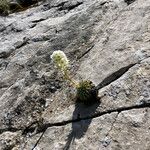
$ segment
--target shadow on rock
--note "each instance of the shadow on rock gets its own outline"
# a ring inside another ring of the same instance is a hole
[[[73,144],[73,143],[75,139],[79,139],[83,137],[88,129],[88,127],[89,127],[92,120],[92,118],[90,119],[86,119],[80,120],[80,118],[83,118],[88,117],[92,115],[96,112],[97,107],[100,105],[100,101],[95,102],[93,105],[90,106],[87,106],[81,103],[76,102],[75,107],[75,109],[73,113],[73,118],[71,119],[75,120],[73,119],[78,119],[81,121],[77,122],[73,122],[72,125],[72,129],[69,135],[68,134],[67,142],[63,150],[67,150],[69,149],[71,144]]]

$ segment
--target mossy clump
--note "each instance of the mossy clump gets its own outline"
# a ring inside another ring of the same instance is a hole
[[[77,101],[86,104],[84,105],[89,105],[96,102],[98,100],[98,96],[97,96],[98,94],[98,92],[99,91],[95,90],[95,86],[90,80],[87,80],[79,82],[78,86],[77,87]]]
[[[9,2],[6,0],[0,0],[0,14],[3,15],[7,15],[8,14],[10,9]]]

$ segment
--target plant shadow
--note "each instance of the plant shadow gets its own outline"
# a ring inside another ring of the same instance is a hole
[[[75,139],[79,139],[83,137],[88,129],[89,125],[90,126],[92,119],[93,118],[87,119],[82,119],[80,120],[80,118],[83,118],[88,117],[94,114],[96,110],[100,104],[100,102],[98,99],[95,103],[89,106],[86,105],[78,102],[75,103],[75,110],[74,110],[72,119],[75,120],[75,119],[79,119],[80,121],[74,122],[72,122],[72,129],[70,133],[67,138],[67,141],[64,148],[62,149],[65,150],[69,150],[71,143],[72,145]]]

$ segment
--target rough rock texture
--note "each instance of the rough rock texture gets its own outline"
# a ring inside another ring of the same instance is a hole
[[[125,149],[134,150],[150,150],[150,51],[150,0],[51,0],[47,0],[20,12],[11,14],[6,17],[0,17],[0,149],[4,150],[8,149],[17,150],[49,150],[54,149],[59,150],[63,149],[78,150],[127,150]],[[100,101],[91,106],[85,106],[75,102],[75,93],[74,89],[64,82],[60,73],[55,70],[51,61],[50,56],[54,50],[63,50],[70,60],[72,76],[77,80],[86,79],[93,81],[99,93],[99,97]]]

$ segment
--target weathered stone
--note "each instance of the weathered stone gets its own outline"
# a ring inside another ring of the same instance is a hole
[[[0,136],[0,146],[1,150],[11,149],[16,145],[19,143],[20,139],[20,132],[14,132],[16,133],[8,132],[4,132],[6,133],[2,133]]]
[[[125,111],[119,114],[117,119],[113,126],[112,130],[109,133],[110,138],[112,139],[112,143],[111,144],[108,148],[108,150],[110,146],[113,149],[122,149],[124,150],[129,149],[133,150],[136,149],[143,150],[141,149],[146,150],[150,148],[149,136],[150,132],[149,126],[150,124],[149,120],[150,114],[149,116],[150,109],[144,109],[134,110],[134,109],[130,111]]]
[[[71,149],[92,149],[110,150],[131,149],[148,150],[150,147],[149,128],[150,86],[150,19],[149,0],[132,0],[128,1],[124,0],[115,0],[111,1],[107,0],[48,0],[34,7],[31,7],[21,12],[13,13],[6,17],[0,17],[0,143],[0,149],[11,148],[14,150],[21,149],[42,149],[46,150],[53,149],[60,149],[67,148],[69,144]],[[95,84],[99,94],[99,101],[93,105],[88,107],[82,104],[76,103],[76,90],[63,80],[62,74],[56,71],[51,61],[50,56],[54,50],[60,50],[64,51],[70,60],[71,66],[71,74],[77,81],[82,80],[90,80]]]
[[[103,141],[111,128],[117,114],[118,113],[113,113],[110,115],[105,115],[101,117],[95,119],[83,120],[82,121],[66,125],[67,126],[53,127],[49,128],[44,134],[43,137],[39,143],[38,142],[37,148],[41,149],[44,148],[46,149],[44,150],[53,149],[68,149],[70,146],[70,149],[98,149],[103,145]],[[28,147],[25,149],[30,149],[33,147]]]

